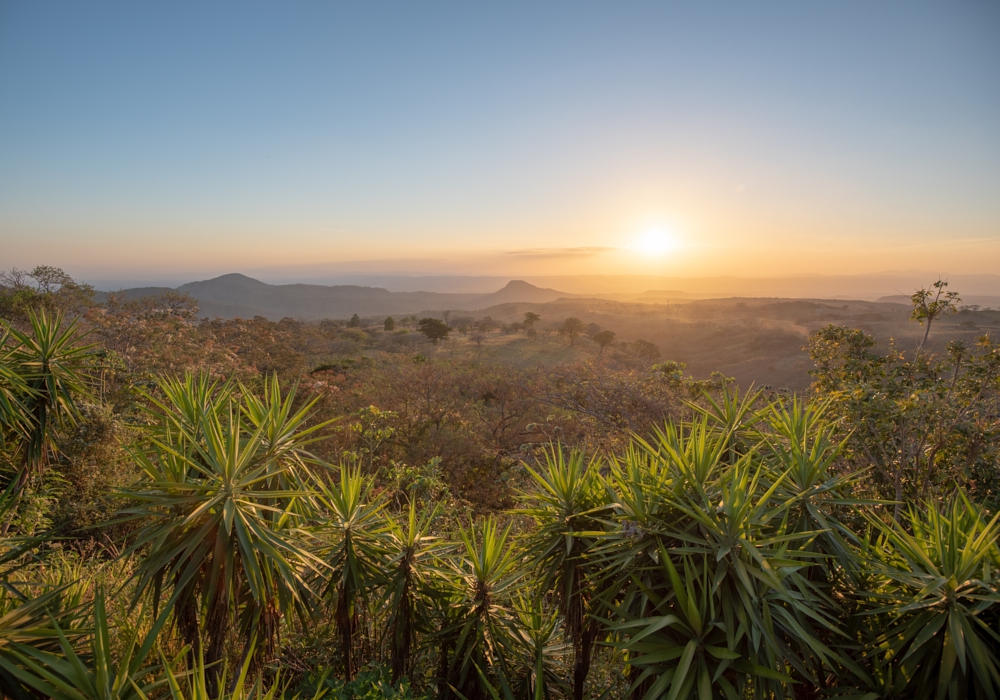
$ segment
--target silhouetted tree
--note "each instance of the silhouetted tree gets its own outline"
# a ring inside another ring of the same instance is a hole
[[[431,340],[436,344],[440,340],[446,339],[450,330],[451,330],[445,322],[439,319],[431,318],[424,318],[419,321],[418,330]]]
[[[957,292],[946,292],[947,282],[940,279],[929,288],[917,290],[911,297],[913,308],[910,319],[918,321],[922,326],[926,322],[924,335],[918,347],[918,353],[927,340],[932,322],[938,317],[946,313],[958,313],[957,304],[962,300]]]
[[[353,328],[360,327],[361,323],[359,315],[355,313],[351,318],[347,326]]]
[[[643,359],[653,361],[660,358],[660,352],[658,347],[651,342],[641,339],[639,339],[631,343],[631,348],[634,354]]]
[[[395,322],[394,317],[390,316],[385,319],[384,324],[384,330],[387,332],[392,332],[395,328]]]
[[[608,330],[604,330],[593,335],[593,340],[598,343],[600,347],[600,351],[599,355],[603,355],[605,348],[613,342],[616,336],[615,332]]]
[[[575,317],[568,317],[559,330],[560,335],[565,335],[569,337],[571,346],[575,344],[575,340],[585,328],[585,326],[581,320]]]

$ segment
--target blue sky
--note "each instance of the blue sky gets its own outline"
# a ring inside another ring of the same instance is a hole
[[[776,274],[946,267],[955,273],[1000,271],[1000,5],[994,2],[540,3],[0,3],[0,265],[56,264],[84,275],[102,271],[251,270],[269,266],[437,272],[660,272],[667,274]],[[643,248],[650,235],[666,244]]]

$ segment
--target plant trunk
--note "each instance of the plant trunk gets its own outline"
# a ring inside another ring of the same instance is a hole
[[[344,665],[345,680],[349,682],[353,680],[354,672],[352,648],[355,626],[355,617],[352,601],[348,600],[349,594],[347,587],[343,585],[338,596],[335,617],[336,624],[340,631],[341,639],[341,653]]]
[[[585,627],[581,636],[581,640],[576,656],[573,675],[573,700],[583,700],[586,681],[589,674],[593,644],[596,639],[599,627],[597,621],[590,621]]]
[[[228,637],[230,617],[229,612],[229,590],[224,571],[219,574],[216,589],[207,601],[206,623],[205,623],[207,642],[205,646],[206,682],[212,698],[218,695],[223,667],[222,661],[225,655],[225,643]]]
[[[405,594],[400,601],[400,609],[395,612],[396,617],[393,622],[392,637],[392,655],[391,664],[392,682],[396,683],[399,679],[407,675],[409,669],[413,634],[411,601]]]
[[[450,653],[452,646],[452,641],[446,642],[442,641],[440,651],[438,673],[438,700],[449,700],[451,696],[450,686],[448,682],[450,661]]]
[[[898,465],[894,477],[895,499],[894,512],[893,516],[894,520],[898,522],[899,520],[903,494],[902,491],[902,467]]]

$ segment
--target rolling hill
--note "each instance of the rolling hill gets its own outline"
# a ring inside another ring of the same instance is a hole
[[[477,309],[508,303],[545,303],[573,296],[553,289],[541,288],[520,280],[513,280],[500,290],[487,294],[430,292],[391,292],[383,288],[352,285],[283,284],[273,285],[236,273],[182,285],[175,290],[189,294],[199,302],[199,316],[228,318],[261,316],[273,320],[289,317],[304,320],[348,318],[355,313],[363,317],[416,314],[426,310]],[[170,289],[166,287],[145,287],[122,290],[128,299],[159,294]]]

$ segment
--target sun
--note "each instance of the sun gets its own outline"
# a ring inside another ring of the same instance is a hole
[[[635,251],[643,255],[650,256],[661,256],[677,248],[677,240],[667,232],[659,228],[654,228],[646,231],[639,235],[631,247]]]

